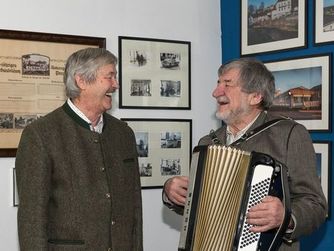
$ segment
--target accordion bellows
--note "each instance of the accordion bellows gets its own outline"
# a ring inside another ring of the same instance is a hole
[[[183,223],[180,235],[179,250],[192,251],[220,251],[239,250],[243,251],[254,250],[277,250],[289,219],[289,207],[286,208],[286,218],[281,228],[276,231],[271,231],[264,233],[254,233],[249,231],[250,225],[245,222],[245,216],[249,208],[257,204],[267,195],[274,195],[283,200],[283,204],[289,204],[285,193],[287,188],[283,186],[286,181],[286,171],[283,165],[269,156],[264,154],[244,151],[234,148],[217,145],[195,147],[193,152],[187,199],[183,217]]]

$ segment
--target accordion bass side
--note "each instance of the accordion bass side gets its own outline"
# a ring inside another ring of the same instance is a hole
[[[218,145],[198,146],[194,148],[191,165],[186,205],[185,205],[179,243],[179,251],[259,251],[278,250],[290,219],[290,201],[287,180],[287,171],[285,166],[268,155],[256,152],[248,152],[229,147]],[[279,228],[260,233],[249,232],[251,226],[246,223],[246,215],[250,207],[256,205],[267,195],[276,196],[281,200],[285,208],[285,217],[283,223]]]

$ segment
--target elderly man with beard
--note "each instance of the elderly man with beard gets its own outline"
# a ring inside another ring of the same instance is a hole
[[[118,88],[116,65],[118,60],[111,52],[100,48],[88,48],[77,51],[70,56],[65,66],[64,81],[68,98],[64,105],[29,125],[24,130],[19,145],[16,158],[17,181],[19,197],[18,220],[18,231],[20,251],[97,250],[120,250],[143,251],[141,190],[136,145],[134,133],[127,124],[106,113],[112,106],[112,95]]]
[[[289,176],[288,183],[291,201],[291,217],[289,225],[284,237],[284,241],[279,250],[294,251],[300,249],[298,240],[300,236],[310,234],[322,224],[326,218],[327,208],[326,200],[322,191],[320,181],[316,173],[316,163],[315,154],[311,138],[305,127],[289,119],[284,119],[248,140],[238,144],[237,148],[250,152],[254,151],[267,154],[286,165],[288,169]],[[260,61],[249,58],[242,58],[230,62],[221,66],[218,71],[218,83],[212,94],[217,102],[217,109],[216,116],[224,122],[223,126],[215,131],[216,139],[226,146],[232,144],[243,136],[267,122],[277,119],[268,110],[274,100],[275,86],[273,74]],[[260,203],[252,207],[247,215],[247,222],[252,226],[250,231],[257,232],[264,232],[278,227],[283,223],[284,211],[282,202],[276,197],[266,196]],[[189,181],[184,175],[168,179],[164,185],[163,196],[164,204],[180,213],[186,201],[187,189]],[[206,145],[213,144],[212,134],[200,138],[199,145]]]

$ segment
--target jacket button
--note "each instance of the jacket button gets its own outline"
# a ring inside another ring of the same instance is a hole
[[[106,193],[106,195],[105,195],[107,199],[111,198],[111,194],[110,193]]]
[[[99,142],[98,139],[94,139],[94,143],[98,143]]]
[[[113,221],[111,223],[112,225],[116,225],[114,224],[117,222]]]
[[[101,167],[101,171],[104,172],[105,171],[105,167]]]

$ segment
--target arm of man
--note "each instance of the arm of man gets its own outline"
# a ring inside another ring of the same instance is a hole
[[[17,221],[18,219],[18,232],[20,248],[22,250],[48,250],[47,238],[48,218],[48,204],[49,198],[51,170],[49,161],[44,150],[43,143],[36,132],[29,127],[27,127],[23,132],[16,156],[16,163],[15,163],[17,179],[17,185],[19,197],[19,203]]]
[[[316,174],[316,170],[315,155],[311,139],[306,129],[300,125],[295,125],[291,131],[287,147],[286,161],[289,172],[289,187],[290,191],[292,216],[290,220],[289,228],[290,240],[299,238],[302,235],[309,234],[321,225],[325,218],[327,210],[326,202],[321,187],[319,179]],[[276,197],[267,196],[261,203],[251,208],[247,216],[248,223],[254,225],[250,230],[256,232],[261,232],[278,227],[282,224],[284,216],[284,211],[282,202]]]
[[[311,233],[321,225],[325,221],[327,212],[327,205],[325,197],[322,190],[320,180],[317,175],[316,170],[316,159],[312,141],[308,132],[303,125],[297,124],[291,131],[287,149],[287,159],[286,161],[289,172],[289,185],[291,201],[291,206],[292,214],[296,220],[296,226],[294,232],[291,234],[290,239],[297,239],[302,235],[306,235]]]

